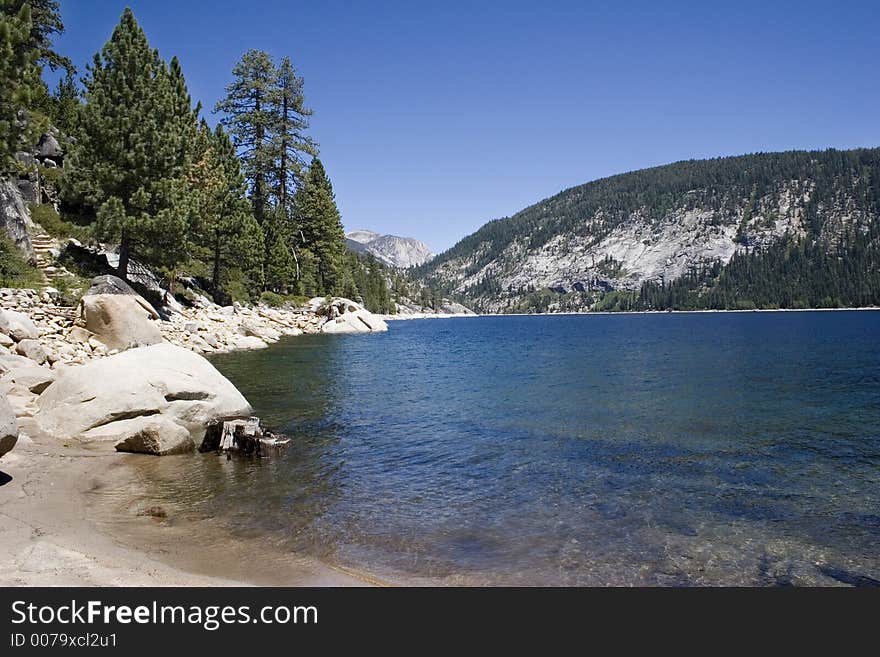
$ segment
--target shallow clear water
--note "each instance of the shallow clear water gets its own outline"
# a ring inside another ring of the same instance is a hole
[[[256,538],[275,547],[367,569],[391,579],[440,583],[581,584],[879,584],[880,571],[880,312],[812,312],[802,313],[674,314],[510,317],[394,322],[386,335],[295,337],[261,352],[228,354],[212,361],[244,392],[265,424],[291,434],[294,444],[271,459],[226,461],[213,455],[153,461],[153,478],[193,516],[222,514],[224,525],[235,535]]]

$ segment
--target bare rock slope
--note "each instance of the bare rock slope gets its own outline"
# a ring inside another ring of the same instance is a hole
[[[376,257],[381,263],[398,268],[408,268],[421,265],[430,260],[433,256],[426,244],[413,238],[390,235],[383,235],[367,230],[357,230],[349,232],[346,236],[348,247],[352,250],[359,253],[369,253]]]

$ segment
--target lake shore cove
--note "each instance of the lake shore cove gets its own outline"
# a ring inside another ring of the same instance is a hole
[[[312,299],[305,307],[219,306],[201,298],[192,309],[176,305],[155,309],[120,279],[100,275],[76,308],[57,307],[54,291],[0,289],[0,456],[11,450],[19,439],[64,446],[163,455],[191,452],[202,444],[207,428],[251,418],[252,407],[242,394],[204,358],[205,354],[264,348],[286,336],[320,333],[368,333],[388,330],[384,321],[349,299]]]

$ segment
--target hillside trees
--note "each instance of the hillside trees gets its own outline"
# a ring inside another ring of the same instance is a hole
[[[118,247],[117,274],[127,278],[133,258],[155,270],[172,290],[178,274],[187,273],[218,301],[249,300],[265,289],[285,294],[361,294],[346,256],[344,235],[331,184],[317,156],[317,142],[308,134],[310,111],[305,104],[303,80],[286,57],[277,66],[266,53],[251,49],[236,66],[226,97],[217,104],[222,123],[215,131],[199,120],[200,106],[194,106],[178,59],[164,60],[152,46],[131,11],[126,9],[107,43],[95,56],[80,85],[68,60],[52,49],[51,37],[63,30],[56,0],[0,0],[0,156],[7,172],[18,171],[13,153],[31,148],[40,131],[53,125],[70,137],[62,168],[54,172],[61,192],[61,212],[77,223],[91,223],[85,235]],[[359,264],[365,296],[385,304],[378,276],[368,265]],[[52,96],[40,78],[41,66],[66,68]]]
[[[64,27],[60,13],[58,0],[0,0],[0,11],[6,16],[16,16],[26,8],[30,16],[30,24],[27,30],[27,34],[21,46],[26,55],[34,58],[39,66],[48,65],[52,70],[62,68],[71,73],[75,70],[71,60],[55,51],[52,42],[53,36],[64,32]]]

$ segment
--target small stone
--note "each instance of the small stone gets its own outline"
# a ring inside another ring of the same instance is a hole
[[[82,327],[78,326],[74,326],[69,330],[67,337],[69,342],[81,344],[88,343],[90,338],[93,336],[93,333]]]

